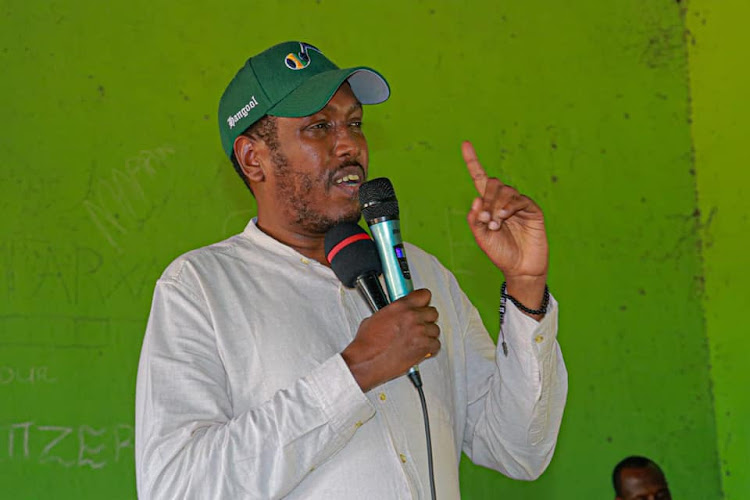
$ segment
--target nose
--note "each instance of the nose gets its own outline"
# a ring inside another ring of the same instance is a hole
[[[360,131],[354,129],[346,123],[336,127],[336,140],[334,152],[336,156],[342,158],[346,157],[353,158],[358,156],[361,149],[360,141],[363,141],[364,139]]]

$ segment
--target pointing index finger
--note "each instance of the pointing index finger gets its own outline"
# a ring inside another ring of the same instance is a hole
[[[487,180],[487,175],[480,163],[472,144],[468,141],[464,141],[462,144],[462,155],[467,167],[468,171],[472,178],[476,189],[479,195],[483,197]]]

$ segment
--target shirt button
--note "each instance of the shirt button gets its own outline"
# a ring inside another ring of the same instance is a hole
[[[361,421],[359,421],[354,424],[355,428],[358,428],[362,426],[363,424],[363,422]]]
[[[381,392],[379,395],[379,397],[381,401],[385,401],[386,399],[386,394]]]
[[[405,455],[403,454],[398,455],[400,456],[400,461],[401,459],[402,463],[406,463],[407,459]]]
[[[535,337],[534,341],[537,343],[542,343],[544,341],[544,337],[541,335],[539,335]]]

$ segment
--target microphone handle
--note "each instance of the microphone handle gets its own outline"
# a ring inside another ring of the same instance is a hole
[[[394,301],[413,291],[413,286],[401,235],[399,219],[391,219],[380,222],[368,221],[369,226],[381,260],[384,276],[390,300]]]
[[[399,219],[395,218],[378,222],[377,220],[367,221],[378,251],[381,261],[385,280],[390,300],[394,301],[413,291],[413,286],[401,235]],[[414,365],[407,374],[417,387],[422,386],[418,365]]]
[[[371,272],[357,277],[355,283],[358,290],[368,303],[373,313],[386,306],[389,302],[380,284],[377,273]]]

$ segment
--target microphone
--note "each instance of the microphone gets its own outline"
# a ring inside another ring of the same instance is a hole
[[[388,301],[378,279],[382,269],[380,260],[375,245],[369,235],[357,223],[344,222],[336,225],[325,234],[324,243],[326,258],[339,280],[348,288],[356,287],[374,312],[386,306]]]
[[[383,272],[390,300],[394,301],[414,291],[400,229],[399,209],[394,189],[389,179],[385,178],[376,178],[362,184],[359,190],[359,201],[363,216],[369,227],[374,239],[383,267]],[[408,375],[418,389],[422,384],[417,364],[409,370]]]
[[[363,216],[373,235],[383,267],[383,271],[389,296],[392,302],[410,293],[413,289],[411,277],[401,236],[398,204],[393,187],[389,179],[385,178],[376,178],[361,185],[359,191],[359,201]]]

